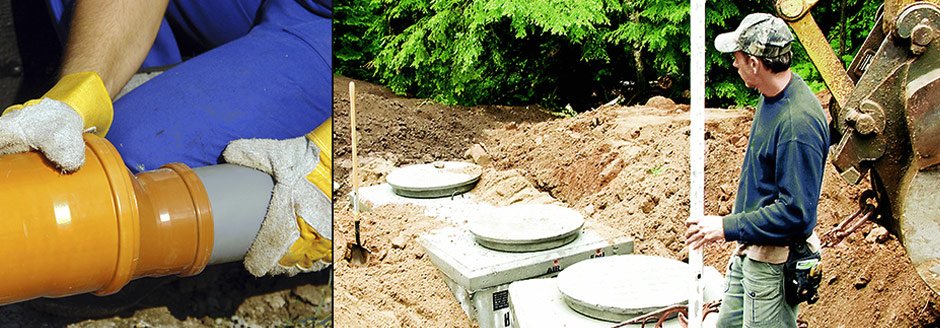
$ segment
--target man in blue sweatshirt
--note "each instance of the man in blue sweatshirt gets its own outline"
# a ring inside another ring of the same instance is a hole
[[[737,241],[739,246],[732,254],[727,275],[728,284],[719,313],[718,327],[796,327],[797,306],[787,304],[784,295],[783,263],[788,259],[789,245],[808,243],[810,250],[819,251],[819,240],[813,231],[817,221],[817,208],[829,141],[827,122],[819,102],[803,80],[790,69],[792,35],[783,20],[768,14],[758,13],[747,16],[736,30],[718,36],[714,43],[719,52],[734,54],[733,65],[748,88],[757,89],[761,96],[754,118],[739,180],[738,190],[732,214],[723,217],[711,216],[689,219],[686,239],[691,248],[700,249],[707,243],[717,241]]]

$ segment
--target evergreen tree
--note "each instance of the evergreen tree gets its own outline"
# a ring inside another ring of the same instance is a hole
[[[679,0],[404,0],[348,0],[336,2],[334,53],[337,73],[385,84],[397,93],[433,99],[448,104],[526,104],[536,102],[558,110],[570,105],[580,112],[620,96],[628,103],[642,102],[652,95],[664,95],[682,102],[688,102],[689,42],[689,2]],[[747,105],[756,102],[756,94],[744,87],[731,64],[731,57],[714,51],[713,41],[716,34],[734,29],[745,15],[755,12],[773,12],[772,1],[716,0],[707,2],[706,94],[709,106]],[[871,28],[878,3],[837,1],[819,3],[813,11],[817,21],[847,65]],[[825,86],[798,44],[792,67],[818,91]]]

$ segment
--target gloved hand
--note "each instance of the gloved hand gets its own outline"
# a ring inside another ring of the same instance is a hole
[[[244,261],[246,269],[255,276],[283,274],[294,275],[301,272],[319,271],[332,263],[332,210],[330,186],[331,156],[331,122],[329,120],[307,136],[285,140],[255,139],[244,139],[231,142],[223,153],[224,159],[229,163],[255,168],[273,176],[275,184],[271,201],[260,231],[249,249]]]
[[[113,109],[110,97],[100,77],[95,72],[84,72],[66,75],[40,99],[31,100],[23,104],[8,107],[0,117],[0,155],[23,152],[33,149],[39,150],[62,170],[68,172],[78,169],[84,162],[85,151],[82,133],[88,131],[103,137],[107,132],[113,119]]]

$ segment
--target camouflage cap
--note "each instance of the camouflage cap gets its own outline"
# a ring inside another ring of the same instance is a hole
[[[718,51],[726,53],[741,51],[753,56],[768,58],[776,57],[790,52],[790,43],[794,39],[786,23],[781,19],[767,13],[755,13],[746,16],[736,30],[721,34],[715,38],[715,46]]]

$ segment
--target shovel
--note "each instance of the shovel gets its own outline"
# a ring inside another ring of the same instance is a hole
[[[372,252],[363,246],[360,239],[360,223],[359,210],[358,187],[359,183],[358,174],[357,141],[356,117],[355,104],[356,97],[355,92],[355,86],[354,82],[349,82],[350,104],[350,114],[352,147],[352,178],[353,190],[351,196],[351,200],[353,204],[354,225],[355,239],[355,244],[350,246],[350,262],[354,265],[360,266],[368,263],[368,256]]]

